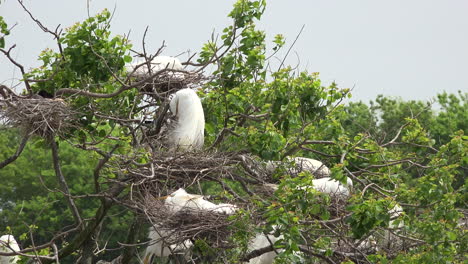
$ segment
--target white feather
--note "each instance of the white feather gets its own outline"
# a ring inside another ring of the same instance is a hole
[[[353,184],[350,178],[347,178],[347,184],[345,185],[338,181],[329,177],[325,177],[327,178],[315,179],[312,180],[313,185],[313,188],[317,190],[318,191],[332,195],[345,196],[349,196],[350,192],[349,188],[352,188]]]
[[[0,237],[0,252],[7,253],[20,251],[19,245],[15,239],[12,235],[4,235]],[[12,264],[16,263],[19,259],[19,257],[17,256],[0,256],[0,264]]]
[[[170,109],[172,113],[176,118],[176,123],[169,132],[168,139],[171,147],[184,150],[201,149],[204,143],[204,133],[205,121],[203,109],[200,99],[192,89],[187,88],[177,91],[172,97],[170,104]]]
[[[329,177],[331,173],[329,168],[320,161],[314,159],[302,157],[293,157],[295,158],[288,157],[285,161],[289,163],[293,163],[293,165],[288,171],[290,174],[295,175],[299,174],[301,172],[306,171],[317,177]],[[285,162],[273,161],[269,161],[266,165],[267,172],[271,173],[275,171],[278,167]]]
[[[400,217],[403,213],[404,212],[402,207],[400,205],[396,204],[395,205],[389,212],[388,212],[390,216],[391,219],[389,223],[389,228],[394,228],[392,229],[401,228],[405,225],[404,224],[402,220],[398,220],[398,224],[395,223],[398,217]]]
[[[319,175],[323,177],[329,177],[331,173],[329,168],[322,163],[321,161],[309,158],[301,157],[295,157],[293,158],[288,158],[289,163],[290,162],[294,162],[295,165],[295,169],[293,173],[297,174],[303,171],[307,171],[311,173],[313,175]]]
[[[312,185],[304,186],[297,187],[298,190],[314,189],[320,192],[329,194],[333,195],[344,196],[349,196],[350,190],[353,186],[352,180],[348,176],[347,180],[347,184],[345,185],[338,181],[329,177],[324,177],[326,178],[314,179],[312,181]],[[278,190],[278,184],[264,184],[264,186],[269,188],[274,191]]]
[[[182,254],[187,255],[190,251],[191,247],[193,247],[193,243],[189,240],[186,240],[181,243],[177,244],[172,243],[168,241],[173,240],[175,235],[173,230],[170,230],[159,227],[158,228],[150,227],[148,237],[151,241],[146,249],[144,257],[144,263],[148,263],[153,255],[160,257],[167,257],[174,254]]]
[[[178,58],[167,56],[156,56],[150,63],[152,73],[165,69],[174,70],[183,70],[183,66]],[[141,76],[139,77],[145,76],[149,74],[148,67],[144,59],[138,59],[131,63],[126,65],[126,70],[134,76]]]
[[[249,244],[249,250],[251,251],[263,248],[269,246],[277,241],[283,238],[282,234],[278,237],[273,236],[275,235],[269,234],[267,235],[263,233],[258,233],[255,237]],[[272,264],[276,256],[277,255],[275,251],[272,251],[265,253],[257,257],[250,259],[248,263],[251,264]],[[277,250],[281,252],[281,249]]]
[[[175,213],[181,210],[187,209],[192,210],[199,210],[208,211],[227,214],[233,214],[237,209],[236,205],[226,204],[219,204],[217,205],[206,200],[200,195],[188,194],[184,189],[180,188],[165,199],[165,204],[171,211]]]

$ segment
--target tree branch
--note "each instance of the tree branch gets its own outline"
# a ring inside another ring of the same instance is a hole
[[[0,169],[13,162],[20,156],[30,137],[29,135],[25,135],[22,140],[15,153],[16,154],[14,154],[2,162],[0,164]]]

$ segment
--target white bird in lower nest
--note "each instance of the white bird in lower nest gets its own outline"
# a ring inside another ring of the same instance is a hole
[[[151,73],[155,73],[162,70],[166,69],[171,70],[183,70],[183,67],[179,59],[175,57],[165,56],[156,56],[150,61],[150,65]],[[132,76],[139,77],[144,77],[148,76],[149,72],[147,63],[145,63],[145,60],[139,59],[125,66],[127,72],[132,74]]]
[[[157,228],[153,227],[150,227],[148,237],[151,241],[146,249],[144,254],[143,263],[146,264],[152,263],[153,256],[162,257],[168,257],[173,255],[177,255],[181,256],[186,260],[188,260],[193,243],[188,239],[180,243],[176,243],[170,242],[176,235],[174,230],[170,230],[157,226]]]
[[[175,117],[175,124],[172,124],[168,132],[168,143],[173,148],[185,150],[200,149],[203,147],[204,141],[204,134],[205,122],[204,113],[200,98],[198,96],[195,91],[189,88],[180,90],[173,94],[170,103],[170,110]]]
[[[4,235],[0,237],[0,252],[4,253],[8,253],[20,251],[19,245],[15,239],[12,235]],[[19,260],[19,256],[0,256],[0,264],[15,264]]]
[[[148,238],[152,241],[147,248],[143,259],[145,264],[152,263],[152,256],[165,257],[176,255],[182,255],[185,259],[190,255],[190,251],[194,244],[188,239],[180,243],[171,243],[177,236],[177,231],[169,229],[157,225],[150,228]],[[238,209],[237,206],[230,204],[214,204],[204,199],[202,195],[196,195],[187,193],[183,188],[181,188],[166,197],[164,203],[167,208],[174,213],[176,213],[182,210],[196,210],[230,215],[235,213]]]
[[[233,214],[238,210],[237,206],[230,204],[215,204],[204,199],[203,195],[196,195],[187,193],[183,188],[181,188],[169,195],[165,200],[165,206],[173,212],[175,213],[181,210],[187,209],[190,210],[197,210],[211,212],[220,213],[229,215]]]

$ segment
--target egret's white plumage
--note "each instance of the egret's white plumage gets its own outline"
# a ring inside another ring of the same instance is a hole
[[[393,208],[387,212],[389,213],[391,219],[389,223],[389,228],[401,228],[405,225],[404,224],[402,220],[397,220],[403,213],[404,212],[402,207],[400,206],[401,205],[395,204]],[[396,223],[397,221],[398,223],[398,224]]]
[[[149,264],[151,260],[152,256],[165,257],[176,254],[183,255],[184,257],[188,257],[193,244],[190,240],[186,240],[178,244],[171,243],[177,235],[175,231],[170,229],[164,228],[160,226],[150,227],[148,238],[152,241],[146,249],[144,257],[144,264]],[[234,214],[238,208],[234,205],[228,204],[219,204],[217,205],[204,199],[202,195],[189,194],[182,188],[181,188],[166,197],[164,203],[167,208],[174,213],[187,209],[190,210],[199,210],[209,212],[214,212],[224,214]]]
[[[356,248],[361,251],[368,252],[376,252],[379,250],[376,238],[374,236],[370,235],[370,236],[361,241],[360,242],[360,243],[356,245]]]
[[[396,203],[388,212],[390,219],[388,226],[388,229],[385,230],[382,235],[382,238],[378,246],[392,251],[400,249],[403,245],[403,239],[397,235],[400,233],[404,227],[404,223],[401,217],[404,212],[402,207]]]
[[[283,239],[283,236],[281,235],[277,237],[271,234],[258,233],[250,242],[249,245],[249,250],[251,251],[260,249],[271,245],[277,242],[278,240]],[[270,251],[254,258],[250,259],[248,263],[251,264],[272,264],[277,254],[275,251]],[[277,251],[282,251],[282,249],[278,249]]]
[[[170,109],[176,120],[175,124],[173,125],[168,133],[168,140],[171,147],[184,150],[201,149],[204,143],[204,133],[205,121],[203,108],[200,99],[194,90],[187,88],[180,90],[173,94],[170,103]]]
[[[314,159],[302,157],[288,157],[286,160],[287,163],[292,163],[293,165],[288,171],[290,174],[295,175],[299,174],[301,172],[305,171],[309,172],[316,177],[329,177],[331,173],[329,168],[320,161]],[[283,162],[273,161],[269,161],[266,165],[266,170],[271,173],[274,172],[279,165],[283,164]]]
[[[302,171],[307,171],[311,173],[313,175],[318,175],[322,177],[329,177],[331,173],[329,168],[322,163],[321,161],[309,158],[301,157],[295,157],[293,158],[288,158],[289,163],[290,162],[294,162],[296,171],[295,172],[296,174],[301,172]]]
[[[329,177],[324,177],[326,178],[314,179],[312,180],[313,186],[314,189],[321,192],[333,195],[344,196],[349,196],[350,192],[350,188],[354,187],[353,186],[352,180],[349,178],[347,178],[347,184],[345,185],[338,181]]]
[[[182,255],[186,258],[190,255],[190,251],[194,244],[188,239],[180,243],[173,243],[169,242],[175,235],[173,230],[169,230],[158,226],[157,228],[153,227],[150,227],[148,237],[151,241],[145,251],[143,262],[145,264],[151,263],[152,256],[162,257],[166,257],[177,254]]]
[[[302,186],[297,187],[297,189],[302,190],[312,189],[316,190],[320,192],[338,196],[350,196],[350,190],[353,186],[352,180],[348,177],[345,185],[338,181],[329,177],[324,177],[326,178],[314,179],[312,181],[312,185]],[[265,186],[275,191],[278,190],[278,185],[274,184],[265,184]]]
[[[183,66],[178,58],[167,56],[156,56],[150,63],[151,74],[164,69],[175,70],[183,70]],[[134,76],[139,77],[143,77],[149,74],[148,66],[145,60],[140,59],[126,65],[126,70]]]
[[[0,237],[0,252],[7,253],[20,251],[19,245],[15,239],[12,235],[4,235]],[[16,263],[19,259],[19,257],[17,256],[0,256],[0,264],[12,264]]]
[[[226,204],[215,204],[208,201],[204,199],[202,195],[196,195],[187,193],[184,189],[180,188],[167,197],[165,201],[165,206],[173,212],[177,212],[181,210],[187,209],[192,210],[200,210],[228,214],[233,214],[237,209],[236,205]]]

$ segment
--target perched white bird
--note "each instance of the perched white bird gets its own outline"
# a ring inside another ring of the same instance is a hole
[[[19,245],[15,239],[12,235],[4,235],[0,237],[0,252],[7,253],[13,252],[20,251]],[[17,263],[18,259],[19,261],[19,256],[0,256],[0,264],[12,264]]]
[[[187,193],[184,189],[181,188],[169,195],[165,200],[165,206],[173,212],[177,212],[181,210],[187,209],[192,210],[200,210],[228,214],[228,215],[233,214],[239,209],[234,205],[228,204],[219,204],[217,205],[208,201],[204,199],[202,195],[196,195]]]
[[[351,179],[347,177],[347,184],[345,185],[338,181],[329,177],[325,177],[325,178],[316,179],[312,179],[313,187],[311,186],[313,188],[318,191],[332,195],[343,196],[349,196],[350,192],[350,188],[352,188],[353,184]],[[307,187],[303,188],[305,189],[310,186],[305,186]]]
[[[249,247],[250,251],[261,249],[271,245],[277,242],[278,240],[283,239],[283,236],[281,235],[277,237],[271,234],[258,233],[253,240],[249,243]],[[251,264],[272,264],[277,254],[275,251],[270,251],[254,258],[250,259],[248,263]],[[283,251],[280,249],[276,250],[279,251]]]
[[[205,121],[203,108],[200,99],[194,90],[187,88],[180,90],[173,94],[170,103],[170,109],[176,120],[174,125],[169,129],[168,136],[168,140],[171,147],[184,150],[201,149],[204,143],[204,133]]]
[[[349,196],[350,190],[353,186],[352,180],[348,176],[347,180],[347,184],[344,185],[340,182],[336,180],[329,177],[324,178],[316,179],[312,179],[312,185],[302,186],[296,188],[300,190],[314,189],[320,192],[325,193],[332,195],[343,196]],[[265,188],[266,187],[270,188],[275,191],[278,190],[278,185],[274,184],[265,184]]]
[[[402,207],[400,205],[396,204],[395,204],[393,208],[387,212],[389,213],[391,219],[389,222],[389,228],[395,229],[402,228],[404,225],[403,221],[401,219],[397,220],[403,213],[404,212]],[[396,223],[397,221],[398,223],[398,224]]]
[[[293,165],[288,171],[290,174],[295,175],[299,174],[301,172],[305,171],[309,172],[316,177],[329,177],[331,173],[329,168],[320,161],[314,159],[302,157],[293,157],[295,158],[288,157],[285,162],[288,163],[292,163]],[[267,172],[271,173],[275,171],[277,167],[285,163],[278,161],[269,161],[266,165]]]
[[[175,231],[162,228],[162,227],[155,228],[154,226],[149,229],[149,233],[148,237],[151,241],[146,249],[144,254],[143,263],[146,264],[152,263],[153,256],[162,257],[167,257],[173,255],[182,255],[186,260],[190,255],[190,251],[194,244],[188,239],[178,244],[176,243],[171,243],[170,241],[175,235]]]
[[[178,58],[167,56],[156,56],[150,63],[151,68],[150,69],[153,74],[158,71],[165,69],[174,70],[183,70],[183,66]],[[149,74],[147,62],[146,64],[144,60],[140,59],[136,60],[130,64],[127,64],[126,67],[127,72],[131,73],[132,76],[141,77],[147,76]]]
[[[390,251],[399,250],[403,245],[403,240],[397,234],[401,232],[404,226],[404,221],[400,218],[404,212],[402,207],[396,203],[388,212],[390,219],[388,226],[388,229],[384,230],[384,232],[380,234],[381,238],[379,245],[379,249],[380,248]]]
[[[302,157],[296,157],[292,158],[288,158],[289,163],[290,162],[294,162],[296,171],[293,171],[297,174],[303,171],[307,171],[311,173],[311,174],[315,176],[315,175],[323,177],[329,177],[331,174],[330,169],[326,166],[320,161],[314,159]]]

